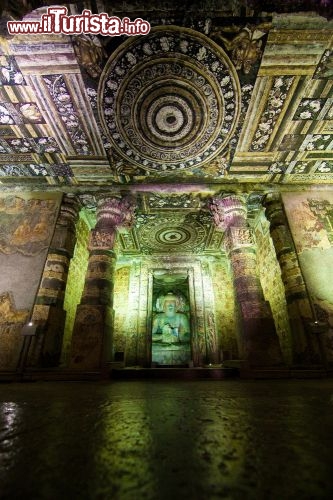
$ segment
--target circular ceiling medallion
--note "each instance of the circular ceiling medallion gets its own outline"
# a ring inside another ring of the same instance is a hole
[[[153,28],[149,35],[130,39],[120,46],[110,58],[105,68],[101,79],[99,91],[99,111],[101,120],[107,134],[118,153],[129,162],[152,171],[183,169],[201,165],[210,161],[225,148],[233,133],[238,120],[240,109],[240,88],[236,70],[223,50],[209,38],[192,30],[173,26]]]
[[[184,222],[184,216],[175,215],[165,215],[162,219],[154,215],[150,216],[149,215],[138,217],[136,228],[141,248],[147,252],[161,252],[165,253],[182,252],[194,252],[202,247],[207,236],[207,231],[204,225],[195,218],[190,218]]]
[[[172,245],[177,244],[177,245],[185,243],[191,238],[191,232],[183,228],[177,227],[172,228],[164,228],[156,231],[155,236],[156,239],[159,243],[167,245]]]

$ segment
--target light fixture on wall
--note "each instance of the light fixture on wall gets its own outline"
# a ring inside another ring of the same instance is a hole
[[[328,321],[315,319],[315,321],[309,322],[310,329],[312,334],[314,334],[317,339],[318,345],[321,361],[323,365],[326,370],[328,369],[328,363],[325,345],[325,336],[329,330],[329,325]]]
[[[24,336],[34,336],[36,333],[37,324],[33,323],[34,322],[30,319],[27,323],[24,324],[22,328],[21,333]]]
[[[28,355],[32,341],[32,339],[36,334],[37,324],[34,323],[30,317],[28,322],[24,324],[21,330],[21,334],[23,337],[23,342],[17,369],[22,375],[26,366]]]

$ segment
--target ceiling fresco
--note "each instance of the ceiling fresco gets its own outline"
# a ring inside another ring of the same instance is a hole
[[[143,36],[122,46],[110,59],[104,71],[100,88],[101,94],[100,111],[104,126],[112,142],[112,146],[124,161],[134,166],[143,166],[146,170],[154,173],[178,171],[208,164],[218,155],[225,154],[238,121],[240,106],[240,88],[239,81],[235,68],[224,52],[206,37],[192,30],[172,26],[167,28],[163,26],[152,30],[148,36]]]
[[[96,13],[146,19],[153,27],[148,35],[111,37],[92,35],[8,35],[5,22],[10,19],[39,19],[46,10],[39,2],[13,2],[6,0],[2,9],[0,56],[0,189],[10,189],[13,185],[28,189],[75,189],[79,191],[109,186],[154,183],[202,183],[215,185],[269,183],[276,185],[331,184],[333,177],[333,65],[333,27],[331,3],[326,1],[310,2],[210,1],[179,5],[175,2],[161,2],[157,6],[147,2],[75,2],[67,5],[70,15],[80,14],[84,8]]]

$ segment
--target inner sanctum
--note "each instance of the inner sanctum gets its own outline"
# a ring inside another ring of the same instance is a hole
[[[64,299],[65,320],[63,340],[57,344],[48,331],[49,339],[39,353],[39,362],[59,364],[81,370],[97,370],[103,363],[110,367],[195,367],[228,365],[235,361],[253,366],[289,366],[293,364],[314,365],[331,358],[329,349],[324,353],[312,330],[316,325],[312,315],[319,310],[307,288],[292,236],[293,212],[290,212],[290,225],[284,208],[289,209],[290,197],[269,193],[207,195],[193,192],[173,195],[137,193],[135,197],[104,195],[93,200],[80,197],[87,206],[78,210],[76,226],[76,242],[69,268]],[[64,201],[72,208],[76,201],[68,196]]]

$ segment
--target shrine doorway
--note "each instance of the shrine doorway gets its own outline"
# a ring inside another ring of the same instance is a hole
[[[152,291],[152,309],[151,332],[151,356],[152,366],[174,367],[175,366],[189,366],[191,359],[191,333],[189,287],[188,274],[180,272],[171,272],[161,271],[154,273]]]

